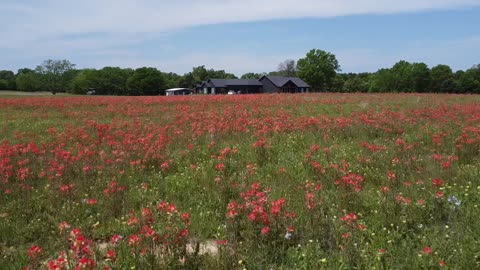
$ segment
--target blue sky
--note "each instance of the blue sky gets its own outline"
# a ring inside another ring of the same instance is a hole
[[[404,0],[400,1],[346,0],[180,0],[173,1],[155,0],[130,1],[126,0],[86,0],[82,1],[54,0],[37,1],[31,0],[1,0],[0,7],[0,69],[16,70],[23,67],[33,68],[45,59],[68,59],[80,68],[100,68],[106,66],[133,67],[152,66],[167,72],[185,73],[195,66],[204,65],[208,68],[222,69],[240,75],[247,72],[259,72],[276,70],[278,64],[286,59],[300,59],[313,47],[328,51],[336,55],[344,72],[365,72],[391,66],[401,59],[413,62],[424,62],[431,66],[438,64],[448,64],[455,70],[468,68],[480,62],[480,0]]]

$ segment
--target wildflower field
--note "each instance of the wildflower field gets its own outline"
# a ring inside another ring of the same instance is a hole
[[[386,94],[306,94],[302,95],[262,95],[151,97],[18,97],[0,98],[0,269],[352,269],[474,269],[480,267],[480,95]]]

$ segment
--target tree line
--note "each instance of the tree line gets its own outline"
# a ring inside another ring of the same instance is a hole
[[[311,85],[313,91],[336,92],[403,92],[434,93],[480,93],[480,65],[476,65],[466,70],[453,71],[448,65],[438,65],[431,68],[425,63],[412,63],[402,60],[396,63],[390,68],[383,68],[373,73],[341,73],[341,68],[334,54],[314,48],[303,57],[297,61],[289,59],[279,63],[277,70],[263,73],[245,73],[239,78],[246,79],[258,79],[264,75],[272,75],[292,77],[299,77]],[[191,88],[209,78],[232,79],[238,78],[233,74],[222,70],[208,69],[204,66],[195,67],[189,72],[182,75],[170,72],[166,73],[152,67],[144,67],[136,69],[113,67],[105,67],[101,69],[76,69],[74,64],[67,60],[47,60],[34,69],[25,68],[19,69],[16,73],[8,70],[0,70],[0,90],[40,91],[65,92],[76,94],[83,94],[93,90],[100,95],[163,95],[166,89],[178,87]]]

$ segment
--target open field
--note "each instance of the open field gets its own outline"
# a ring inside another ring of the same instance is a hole
[[[186,96],[172,97],[42,97],[0,98],[0,269],[75,269],[166,269],[456,269],[480,268],[480,96],[468,95],[372,94],[308,94],[291,95]]]
[[[17,97],[15,96],[21,97],[30,96],[34,97],[45,96],[54,96],[52,93],[53,92],[44,91],[28,92],[24,91],[8,90],[0,90],[0,97]],[[57,93],[55,96],[70,96],[69,94],[63,93]]]

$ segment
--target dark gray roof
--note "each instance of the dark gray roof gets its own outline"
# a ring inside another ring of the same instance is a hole
[[[213,85],[211,84],[209,80],[202,82],[202,84],[200,84],[200,87],[203,87],[201,88],[206,87],[213,87]]]
[[[230,86],[263,86],[263,85],[259,80],[253,79],[210,79],[209,81],[214,87],[218,87],[222,88]]]
[[[310,87],[308,84],[301,79],[297,77],[293,77],[273,76],[265,76],[260,79],[261,80],[265,78],[266,78],[272,82],[276,87],[281,87],[288,83],[288,81],[290,81],[298,87]]]

